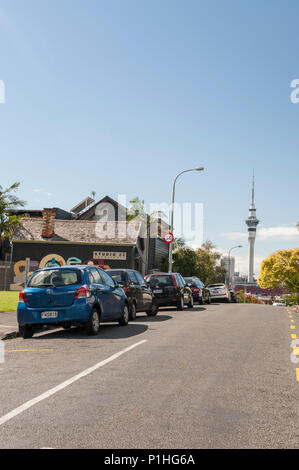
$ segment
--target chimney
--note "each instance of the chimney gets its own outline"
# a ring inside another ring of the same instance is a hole
[[[45,238],[52,238],[54,234],[54,226],[56,215],[56,210],[54,209],[45,208],[43,211],[43,222],[42,237]]]

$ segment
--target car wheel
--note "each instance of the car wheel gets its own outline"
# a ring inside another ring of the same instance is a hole
[[[207,304],[211,305],[210,304],[212,303],[211,298],[209,295],[207,302]]]
[[[188,308],[192,309],[194,306],[194,302],[193,295],[191,295],[189,303],[187,305]]]
[[[130,317],[130,320],[134,321],[136,318],[137,311],[137,307],[135,302],[134,301],[131,305],[130,314],[129,319]]]
[[[156,316],[158,312],[159,308],[159,307],[156,301],[154,301],[152,302],[152,306],[151,310],[146,312],[148,316]]]
[[[125,303],[123,311],[123,314],[121,320],[119,321],[119,325],[122,326],[127,326],[129,321],[129,309],[127,304]]]
[[[33,327],[29,325],[19,325],[19,332],[20,336],[24,339],[29,339],[33,337],[33,332],[34,334]]]
[[[100,316],[98,310],[95,308],[93,308],[89,319],[86,325],[86,331],[89,336],[95,336],[99,333],[100,325]]]
[[[200,297],[199,300],[199,305],[203,305],[204,304],[203,297]]]
[[[178,310],[181,310],[181,312],[184,308],[184,300],[183,296],[181,296],[179,301],[177,305]]]

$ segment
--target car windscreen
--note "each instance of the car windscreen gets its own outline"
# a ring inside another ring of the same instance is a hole
[[[155,276],[151,276],[149,283],[151,288],[154,287],[158,286],[161,287],[167,287],[173,286],[173,280],[171,275],[153,275]]]
[[[29,281],[27,286],[31,288],[59,287],[81,284],[81,274],[79,270],[62,270],[54,269],[52,270],[46,270],[35,272]]]
[[[197,287],[197,285],[194,279],[190,278],[184,278],[185,281],[188,287]]]
[[[107,274],[109,274],[112,278],[114,280],[118,283],[121,284],[126,284],[128,281],[128,275],[125,271],[113,270],[106,270]]]

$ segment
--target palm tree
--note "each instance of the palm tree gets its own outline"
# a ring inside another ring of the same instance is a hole
[[[5,189],[0,185],[0,241],[6,238],[10,238],[14,230],[18,224],[21,218],[14,215],[9,212],[18,207],[24,207],[26,202],[18,198],[15,194],[19,188],[20,184],[19,182],[15,182],[14,184],[9,187]]]

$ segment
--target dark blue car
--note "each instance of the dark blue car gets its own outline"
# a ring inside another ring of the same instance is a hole
[[[68,266],[47,268],[34,272],[26,285],[24,291],[20,293],[19,302],[17,311],[20,335],[24,338],[31,338],[36,330],[40,330],[43,325],[61,326],[68,329],[73,325],[84,325],[88,335],[96,335],[99,331],[101,322],[117,322],[124,326],[128,324],[129,316],[129,309],[128,300],[124,292],[118,285],[106,272],[99,268],[91,266]]]

